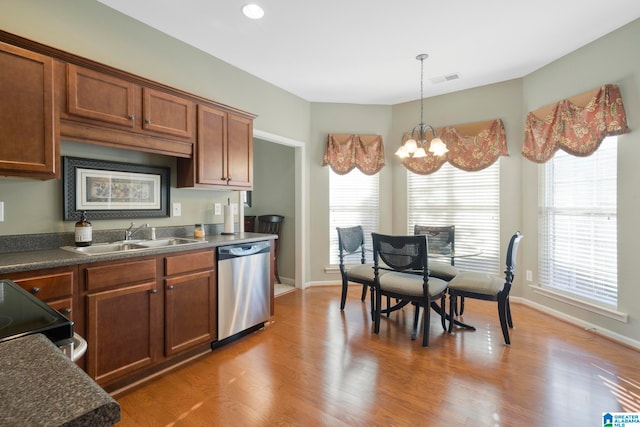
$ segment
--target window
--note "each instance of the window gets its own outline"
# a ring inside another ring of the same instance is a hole
[[[329,262],[334,265],[339,263],[338,237],[336,227],[347,227],[359,225],[363,227],[366,245],[371,248],[371,233],[378,231],[379,203],[379,174],[369,176],[356,169],[344,175],[337,174],[330,169],[330,229]],[[372,253],[367,251],[367,261],[373,262]]]
[[[413,228],[415,224],[436,226],[455,225],[455,247],[460,250],[465,246],[482,250],[482,255],[466,258],[456,258],[455,266],[467,270],[500,273],[501,264],[500,260],[499,175],[499,160],[492,165],[478,172],[469,172],[458,169],[446,162],[438,172],[427,175],[420,175],[409,172],[407,180],[408,190],[408,234],[413,234]]]
[[[542,166],[539,200],[539,277],[541,285],[558,290],[605,305],[617,306],[617,137],[607,137],[594,154],[587,157],[572,156],[560,150],[554,157]]]

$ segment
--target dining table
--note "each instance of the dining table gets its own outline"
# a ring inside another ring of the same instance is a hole
[[[430,252],[428,254],[428,258],[434,258],[438,260],[445,259],[453,259],[474,257],[483,254],[482,250],[474,247],[461,245],[456,247],[454,251]],[[466,329],[475,331],[476,328],[457,319],[449,313],[447,313],[444,307],[440,307],[436,301],[431,301],[431,308],[441,317],[443,309],[445,314],[445,319],[450,322],[453,321],[454,325]],[[406,306],[411,301],[405,300],[399,300],[396,304],[381,311],[381,313],[389,315],[389,314]],[[422,270],[413,270],[411,271],[406,271],[405,274],[411,274],[422,275]]]

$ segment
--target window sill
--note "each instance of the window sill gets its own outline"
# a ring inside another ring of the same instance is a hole
[[[539,286],[529,285],[533,292],[558,301],[607,317],[623,323],[628,323],[628,314],[604,307],[593,304],[580,299],[569,296],[560,292]]]
[[[324,268],[324,273],[331,274],[341,274],[339,266],[335,265],[329,265]]]

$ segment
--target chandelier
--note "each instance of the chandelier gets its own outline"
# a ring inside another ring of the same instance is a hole
[[[424,60],[428,58],[428,54],[420,54],[415,57],[421,64],[421,73],[420,90],[421,94],[420,105],[420,123],[413,128],[408,134],[409,138],[395,153],[398,157],[403,158],[409,157],[418,158],[427,156],[424,146],[427,142],[426,136],[429,131],[432,133],[433,137],[427,150],[437,156],[441,156],[449,151],[443,141],[438,137],[435,129],[431,125],[427,125],[423,120],[423,66]]]

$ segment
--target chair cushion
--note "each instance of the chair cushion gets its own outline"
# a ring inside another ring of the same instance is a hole
[[[484,273],[474,272],[461,272],[448,283],[448,287],[453,290],[471,292],[479,294],[496,296],[504,287],[504,278],[499,277]]]
[[[455,267],[445,263],[441,262],[431,262],[430,260],[428,265],[429,271],[429,276],[448,281],[452,280],[458,273],[458,271]]]
[[[366,264],[353,264],[345,265],[345,268],[348,279],[354,281],[368,281],[373,282],[374,278],[374,269],[372,263],[368,263]]]
[[[422,275],[397,272],[387,272],[385,275],[381,276],[379,280],[381,289],[385,291],[403,294],[418,297],[423,295],[423,279]],[[447,282],[437,278],[430,277],[428,282],[429,286],[429,293],[431,297],[439,294],[447,288]]]

